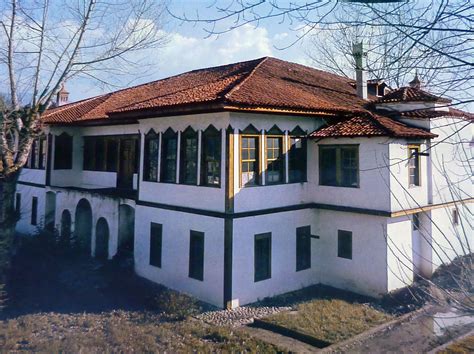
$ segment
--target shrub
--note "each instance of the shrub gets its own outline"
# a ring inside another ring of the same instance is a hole
[[[199,305],[195,299],[187,295],[168,289],[162,289],[158,294],[152,295],[149,301],[149,306],[154,310],[162,312],[165,317],[170,320],[176,320],[174,321],[182,320],[188,317],[199,313],[201,309]]]

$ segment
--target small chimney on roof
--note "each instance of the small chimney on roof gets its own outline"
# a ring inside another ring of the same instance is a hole
[[[56,102],[57,106],[60,106],[68,103],[69,92],[65,89],[65,87],[64,83],[62,84],[61,85],[61,89],[59,90],[57,94],[57,98]]]
[[[417,70],[414,78],[410,83],[409,81],[409,86],[413,88],[420,89],[422,83],[418,76]]]
[[[358,43],[353,43],[353,55],[355,59],[356,65],[356,83],[357,95],[364,100],[368,100],[367,83],[367,74],[365,70],[366,62],[367,52],[364,51],[363,43],[362,42]]]

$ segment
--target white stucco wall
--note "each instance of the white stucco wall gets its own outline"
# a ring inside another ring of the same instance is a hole
[[[238,301],[241,306],[267,297],[298,289],[319,282],[320,253],[319,246],[319,240],[312,239],[311,268],[296,272],[296,227],[311,225],[311,230],[314,235],[317,223],[314,210],[306,210],[294,211],[275,214],[241,218],[234,220],[233,231],[233,277],[232,281],[233,299]],[[271,231],[271,278],[254,283],[254,244],[255,234],[266,233]]]
[[[137,205],[135,227],[135,269],[138,275],[176,290],[191,294],[202,300],[217,306],[223,307],[224,251],[224,223],[223,219],[214,218],[192,214],[153,208]],[[189,258],[190,230],[204,232],[204,280],[200,281],[189,277]],[[163,224],[162,245],[162,268],[154,267],[149,264],[150,222]]]
[[[319,240],[313,242],[317,243],[319,259],[317,260],[319,276],[321,283],[375,297],[387,292],[387,258],[385,234],[387,218],[352,213],[318,210],[316,215],[317,221],[316,234],[320,236]],[[352,231],[352,259],[338,258],[338,230]]]
[[[20,178],[19,176],[19,181],[33,183],[37,184],[44,185],[46,181],[46,170],[36,169],[23,168],[21,171]]]
[[[19,233],[27,235],[35,234],[38,228],[44,223],[45,205],[45,188],[36,187],[27,185],[17,184],[17,188],[16,192],[21,194],[21,200],[20,219],[17,224],[16,229]],[[31,224],[32,202],[33,197],[38,197],[37,222],[37,226]]]
[[[390,210],[390,195],[389,188],[390,184],[389,173],[387,168],[388,162],[389,147],[394,140],[386,138],[341,138],[339,139],[323,139],[316,144],[312,143],[309,145],[312,152],[312,160],[308,163],[311,168],[310,181],[313,200],[318,203],[381,210],[386,211]],[[319,185],[319,146],[326,145],[342,145],[345,144],[355,144],[359,145],[359,182],[359,188],[337,187]]]

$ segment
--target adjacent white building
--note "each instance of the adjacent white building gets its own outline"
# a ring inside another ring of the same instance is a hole
[[[17,208],[21,215],[17,230],[24,234],[34,233],[37,227],[56,228],[61,236],[97,257],[110,258],[122,253],[133,254],[137,274],[221,307],[233,307],[314,284],[321,283],[372,296],[378,296],[411,283],[417,275],[429,276],[440,264],[449,262],[459,255],[470,253],[473,242],[469,209],[472,199],[469,163],[472,114],[449,108],[449,101],[423,91],[417,83],[365,100],[357,96],[355,83],[339,76],[272,58],[262,59],[199,70],[54,108],[44,116],[44,138],[36,142],[27,168],[23,169],[17,192]]]

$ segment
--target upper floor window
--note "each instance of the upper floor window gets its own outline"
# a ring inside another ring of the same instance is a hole
[[[158,163],[159,139],[159,135],[155,133],[153,129],[145,135],[144,160],[144,174],[143,178],[145,181],[149,181],[158,182]]]
[[[209,186],[219,186],[221,181],[221,133],[211,125],[202,133],[202,146],[201,169],[201,184]]]
[[[66,133],[62,133],[61,135],[55,137],[54,162],[54,169],[72,169],[73,140],[72,136]]]
[[[118,168],[118,161],[119,137],[111,137],[96,136],[92,137],[84,137],[84,143],[83,170],[116,172]]]
[[[161,176],[160,181],[163,182],[176,183],[177,152],[177,134],[170,128],[162,135],[161,158]]]
[[[189,184],[197,184],[197,164],[198,142],[198,137],[197,132],[190,127],[188,127],[181,135],[180,160],[180,183]]]
[[[319,152],[320,185],[338,186],[345,187],[359,187],[359,172],[358,145],[319,145]]]
[[[297,182],[302,182],[306,181],[307,157],[307,147],[306,138],[300,137],[289,137],[289,144],[288,173],[289,181],[290,183]]]
[[[282,137],[268,136],[266,138],[266,166],[265,179],[267,184],[273,184],[282,183],[284,180],[284,163],[282,151],[282,144],[283,140]]]
[[[241,183],[242,187],[246,186],[257,185],[259,178],[259,166],[260,162],[259,155],[259,136],[247,136],[245,135],[241,137]]]
[[[419,154],[420,150],[420,146],[416,145],[412,145],[408,147],[409,151],[408,169],[409,171],[409,186],[420,186],[420,156]]]
[[[45,169],[46,165],[46,161],[47,141],[45,135],[33,140],[30,153],[26,166],[27,168],[36,169]]]

